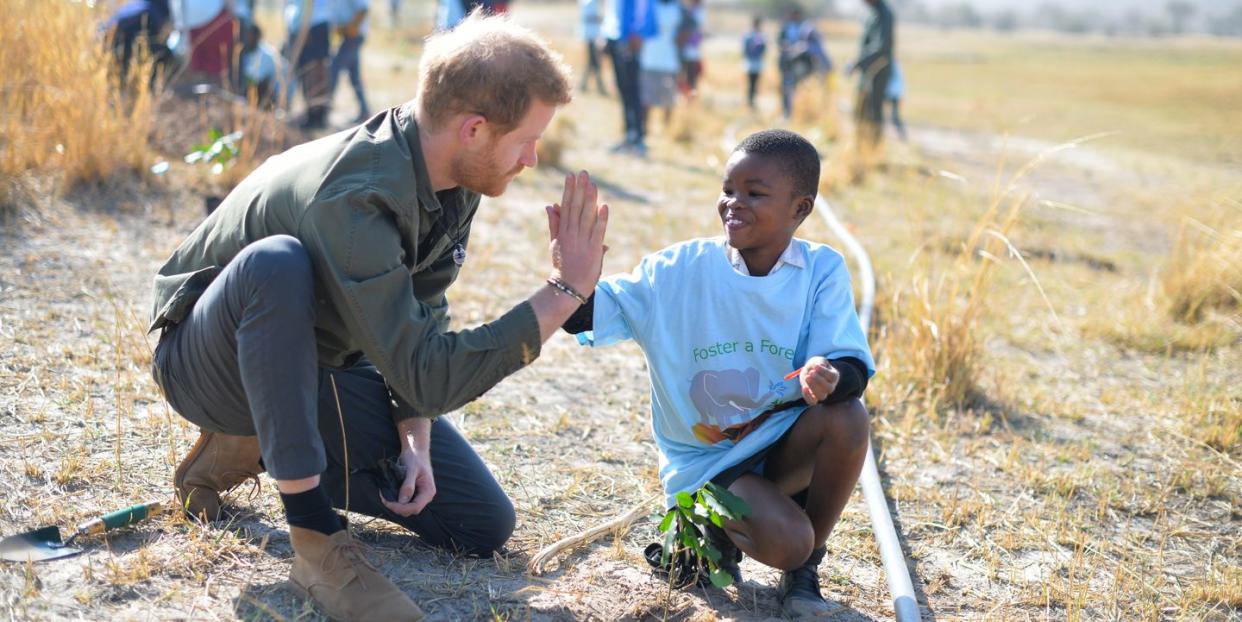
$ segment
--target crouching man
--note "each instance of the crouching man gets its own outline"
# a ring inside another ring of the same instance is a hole
[[[585,173],[567,179],[562,204],[548,210],[553,231],[551,275],[533,295],[494,321],[470,330],[448,332],[447,290],[462,267],[480,195],[498,196],[522,169],[536,165],[536,144],[558,108],[570,100],[569,73],[562,60],[532,33],[501,18],[474,17],[426,42],[415,100],[371,118],[366,124],[291,149],[261,165],[177,248],[155,278],[153,330],[161,330],[153,365],[155,379],[176,411],[203,431],[174,474],[178,500],[194,516],[215,519],[226,492],[266,469],[277,482],[295,554],[289,584],[336,620],[417,620],[423,615],[406,595],[365,560],[334,507],[386,519],[417,533],[427,543],[486,555],[506,542],[514,527],[514,507],[475,452],[447,420],[433,418],[469,402],[539,356],[541,345],[579,306],[579,294],[593,292],[600,273],[608,208],[595,205],[596,190]]]

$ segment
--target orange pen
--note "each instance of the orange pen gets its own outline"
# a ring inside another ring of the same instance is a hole
[[[803,368],[798,368],[784,376],[784,380],[787,381],[793,379],[799,375]]]

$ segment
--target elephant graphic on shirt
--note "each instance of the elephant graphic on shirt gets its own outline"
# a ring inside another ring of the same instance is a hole
[[[693,426],[695,436],[703,442],[714,444],[724,440],[738,440],[750,431],[754,413],[776,394],[772,389],[760,396],[761,377],[757,369],[749,368],[743,370],[732,369],[699,371],[691,380],[690,399],[700,414],[700,421]]]

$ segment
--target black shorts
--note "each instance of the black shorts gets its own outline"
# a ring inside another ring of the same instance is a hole
[[[753,473],[763,477],[766,457],[791,433],[797,420],[780,438],[760,449],[739,463],[722,471],[711,478],[710,481],[722,487],[727,488],[744,474]],[[799,413],[799,418],[803,415]]]

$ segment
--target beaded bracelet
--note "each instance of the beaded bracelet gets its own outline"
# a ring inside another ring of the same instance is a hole
[[[561,292],[577,300],[580,304],[585,305],[588,300],[584,297],[565,281],[555,277],[550,277],[545,281],[550,285],[554,287]]]

